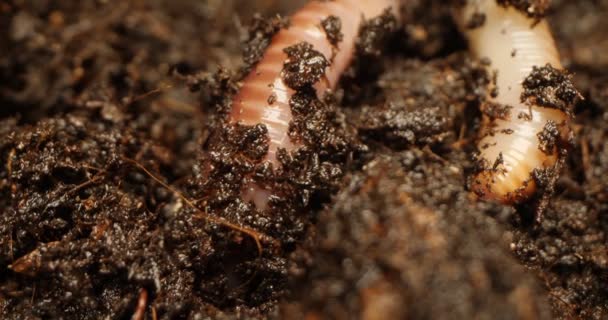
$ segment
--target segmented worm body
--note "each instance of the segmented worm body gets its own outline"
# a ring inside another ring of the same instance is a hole
[[[336,0],[332,1],[311,1],[291,17],[289,27],[281,30],[273,38],[263,57],[245,79],[240,90],[233,99],[230,121],[246,125],[265,124],[269,135],[269,149],[265,159],[278,166],[276,154],[279,147],[291,151],[297,147],[297,142],[291,141],[288,135],[289,124],[292,118],[289,102],[295,91],[286,84],[282,73],[285,63],[289,58],[285,49],[301,43],[307,43],[316,51],[322,54],[326,60],[330,62],[320,80],[313,85],[319,97],[327,89],[334,88],[342,73],[350,63],[354,55],[356,38],[361,21],[380,15],[386,8],[397,8],[398,0]],[[245,201],[253,200],[258,208],[265,208],[269,192],[254,185],[244,192]],[[339,20],[342,37],[337,43],[332,43],[321,23],[330,17]]]
[[[572,94],[577,95],[576,91],[565,94],[559,92],[548,79],[542,78],[547,74],[562,75],[564,81],[569,82],[569,77],[557,69],[562,69],[557,50],[547,22],[534,20],[514,8],[499,6],[495,0],[470,1],[459,14],[463,26],[475,16],[485,15],[485,22],[480,26],[474,27],[469,25],[465,31],[472,53],[480,58],[489,58],[490,63],[489,72],[495,76],[496,91],[489,98],[483,110],[485,115],[483,133],[478,145],[480,161],[483,167],[472,181],[472,190],[482,198],[511,204],[523,201],[529,197],[536,191],[537,185],[534,178],[535,169],[541,170],[553,167],[558,159],[558,145],[555,140],[565,140],[569,134],[569,109],[572,103],[565,108],[549,104],[540,97],[528,96],[528,89],[538,86],[541,93],[549,95],[563,103],[569,103]],[[564,95],[561,100],[556,95]]]

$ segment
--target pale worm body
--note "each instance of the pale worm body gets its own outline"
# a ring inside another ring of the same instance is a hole
[[[279,164],[275,154],[280,147],[292,152],[299,144],[291,140],[287,131],[293,115],[288,102],[295,91],[286,84],[282,76],[283,66],[288,57],[284,49],[306,42],[323,55],[329,63],[324,75],[314,86],[319,97],[328,89],[334,89],[341,75],[351,62],[354,54],[356,40],[359,28],[363,20],[379,16],[385,9],[397,7],[398,0],[336,0],[334,1],[311,1],[298,11],[291,17],[289,27],[281,30],[274,36],[263,57],[244,80],[240,90],[233,99],[230,121],[246,125],[265,124],[269,135],[269,149],[265,159],[270,161],[275,167]],[[244,199],[255,203],[259,209],[265,208],[270,192],[250,184],[244,192]],[[338,18],[341,26],[340,31],[342,35],[340,42],[332,44],[322,26],[322,22],[331,16]]]
[[[478,146],[480,160],[485,166],[473,179],[471,188],[482,198],[505,203],[518,203],[529,197],[537,190],[533,175],[535,169],[546,169],[552,167],[558,159],[558,146],[553,146],[548,150],[539,147],[542,142],[539,134],[549,125],[555,124],[559,131],[560,139],[567,139],[570,115],[563,110],[539,105],[521,95],[525,91],[524,82],[532,76],[534,67],[540,68],[549,65],[555,69],[562,69],[558,53],[548,25],[545,20],[536,21],[515,8],[498,6],[495,0],[469,1],[459,14],[462,25],[466,25],[466,21],[476,14],[485,14],[485,22],[480,26],[463,28],[468,39],[471,52],[478,58],[488,58],[491,63],[488,70],[492,75],[495,71],[497,91],[489,100],[488,105],[494,103],[503,107],[508,111],[499,117],[485,117],[481,137]]]

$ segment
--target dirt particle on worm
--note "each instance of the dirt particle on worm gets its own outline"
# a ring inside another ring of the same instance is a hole
[[[325,73],[326,68],[329,66],[329,62],[323,54],[313,48],[312,44],[305,42],[301,42],[297,44],[283,49],[289,58],[284,62],[283,70],[281,74],[284,81],[289,87],[295,90],[311,85],[318,81]]]
[[[485,14],[481,12],[474,12],[469,19],[466,24],[466,28],[471,29],[475,29],[480,27],[484,25],[486,21],[486,17],[487,18]]]
[[[550,155],[555,152],[555,148],[558,142],[560,135],[560,131],[558,125],[553,121],[549,120],[545,125],[542,131],[537,134],[539,141],[539,148],[544,154]]]
[[[321,22],[321,25],[326,34],[328,41],[335,47],[342,41],[343,35],[341,31],[342,25],[340,18],[333,15],[330,15]]]
[[[523,83],[523,91],[521,95],[521,101],[531,105],[537,105],[543,107],[557,109],[562,111],[571,116],[573,106],[580,95],[571,80],[571,76],[566,72],[557,69],[548,64],[542,67],[534,67],[531,73],[525,79]]]
[[[500,152],[494,163],[492,167],[492,170],[496,170],[501,166],[504,164],[504,158],[502,152]]]
[[[488,101],[482,110],[482,112],[492,120],[497,119],[506,120],[510,117],[511,111],[514,108],[511,106],[502,104],[494,102]]]

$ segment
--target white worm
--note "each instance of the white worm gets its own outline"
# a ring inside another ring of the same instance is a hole
[[[535,20],[514,8],[497,5],[495,0],[469,1],[459,13],[458,19],[469,41],[470,51],[479,58],[488,58],[491,62],[489,69],[490,73],[496,72],[497,95],[489,97],[484,112],[492,105],[507,106],[508,113],[492,119],[486,115],[484,121],[483,135],[478,144],[479,156],[484,167],[472,180],[472,190],[482,198],[511,204],[523,201],[536,192],[537,186],[534,179],[533,170],[551,168],[557,162],[559,146],[551,145],[548,150],[543,148],[543,142],[540,136],[547,126],[554,125],[559,133],[559,139],[564,140],[568,136],[570,116],[564,109],[558,109],[543,105],[533,98],[529,99],[521,95],[526,91],[523,84],[537,69],[549,65],[554,69],[562,69],[558,52],[546,20]],[[464,27],[471,18],[480,15],[485,15],[485,22],[476,27]]]

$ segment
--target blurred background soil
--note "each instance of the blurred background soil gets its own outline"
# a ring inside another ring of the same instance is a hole
[[[363,56],[346,74],[328,110],[347,141],[357,145],[342,164],[331,188],[311,188],[306,202],[277,213],[257,212],[229,196],[231,170],[214,175],[207,173],[210,161],[218,162],[208,148],[209,138],[220,127],[217,105],[228,100],[241,73],[243,50],[256,12],[267,18],[289,14],[304,1],[186,0],[82,0],[12,0],[0,2],[0,292],[0,319],[206,319],[258,318],[343,319],[608,319],[608,125],[608,0],[553,1],[549,17],[565,64],[585,99],[576,106],[576,142],[541,223],[536,223],[532,206],[513,208],[474,201],[465,186],[473,165],[471,157],[481,116],[478,107],[485,97],[488,79],[482,66],[468,57],[465,43],[452,22],[450,8],[445,1],[405,0],[403,21],[371,68]]]

